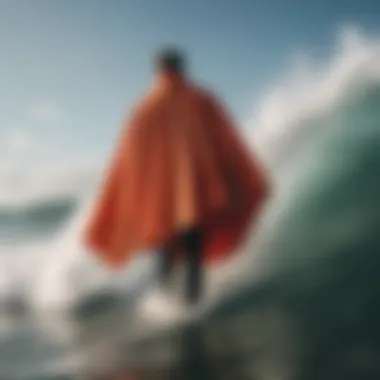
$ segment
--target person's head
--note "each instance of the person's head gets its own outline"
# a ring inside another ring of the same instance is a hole
[[[181,74],[185,74],[186,68],[186,62],[185,53],[181,51],[177,48],[167,48],[158,52],[157,56],[156,54],[155,65],[156,70],[160,73],[168,73]]]

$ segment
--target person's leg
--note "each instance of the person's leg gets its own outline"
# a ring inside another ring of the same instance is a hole
[[[182,241],[183,247],[186,253],[188,269],[187,272],[186,295],[186,301],[190,304],[196,304],[199,300],[202,295],[203,285],[203,271],[202,260],[203,250],[202,233],[200,229],[196,228],[192,228],[184,233],[182,236]]]
[[[166,286],[168,285],[172,271],[173,267],[173,249],[172,245],[168,243],[168,244],[164,245],[161,250],[159,254],[159,281],[161,285]]]

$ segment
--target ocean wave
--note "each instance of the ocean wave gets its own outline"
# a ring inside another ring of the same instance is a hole
[[[375,39],[371,39],[350,30],[344,33],[336,53],[325,65],[302,68],[301,73],[293,73],[282,83],[273,89],[258,106],[256,116],[248,125],[253,130],[252,139],[255,149],[266,166],[276,185],[274,198],[263,220],[271,219],[258,234],[248,240],[231,273],[230,278],[252,279],[252,273],[258,268],[270,275],[273,271],[271,257],[263,247],[277,226],[276,221],[284,222],[284,210],[294,209],[298,206],[294,197],[294,186],[301,186],[300,178],[310,181],[309,171],[321,172],[314,166],[316,154],[321,145],[334,141],[332,151],[340,152],[343,148],[332,138],[334,131],[340,131],[348,122],[362,132],[362,138],[357,140],[360,147],[353,151],[349,163],[353,165],[360,159],[359,150],[364,149],[370,128],[365,123],[377,121],[380,117],[377,107],[378,85],[380,81],[380,43]],[[0,208],[0,227],[3,232],[13,221],[30,226],[58,226],[55,235],[39,246],[24,242],[16,248],[8,244],[5,248],[0,248],[0,259],[4,264],[3,282],[0,286],[0,293],[4,295],[8,292],[23,292],[34,308],[70,308],[90,295],[107,290],[127,294],[131,289],[141,286],[141,273],[147,278],[154,277],[152,261],[139,263],[117,276],[109,274],[80,243],[80,234],[93,201],[93,192],[99,178],[99,166],[90,165],[80,170],[73,164],[72,173],[67,169],[64,176],[57,174],[49,180],[33,181],[33,192],[24,191],[22,196],[12,196],[12,201],[8,202],[4,191]],[[331,160],[322,165],[344,165],[338,160],[347,156],[331,155]],[[343,225],[354,230],[358,227],[353,220],[350,227],[335,219],[334,233]],[[290,257],[285,248],[272,249],[285,257]],[[349,121],[345,113],[354,106],[356,110]],[[282,234],[278,234],[274,243],[281,245]],[[309,235],[305,229],[300,239],[307,239]],[[314,228],[313,233],[318,234],[323,230]],[[332,233],[331,229],[324,233]]]

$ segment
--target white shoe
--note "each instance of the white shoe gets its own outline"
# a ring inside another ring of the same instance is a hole
[[[183,306],[173,297],[172,297],[160,289],[156,289],[145,296],[138,308],[137,318],[139,318],[141,323],[147,324],[152,326],[172,324],[183,318],[184,310]]]

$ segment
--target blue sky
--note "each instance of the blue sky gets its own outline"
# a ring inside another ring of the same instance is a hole
[[[380,1],[328,0],[259,0],[0,0],[0,148],[7,153],[7,159],[25,163],[53,160],[60,156],[102,156],[108,153],[118,131],[121,121],[128,109],[147,87],[151,78],[151,58],[156,49],[166,44],[180,44],[188,50],[192,59],[191,66],[193,75],[219,91],[239,120],[244,121],[250,114],[252,105],[281,72],[295,53],[306,52],[322,57],[329,54],[338,27],[344,24],[354,24],[374,33],[380,22]]]

